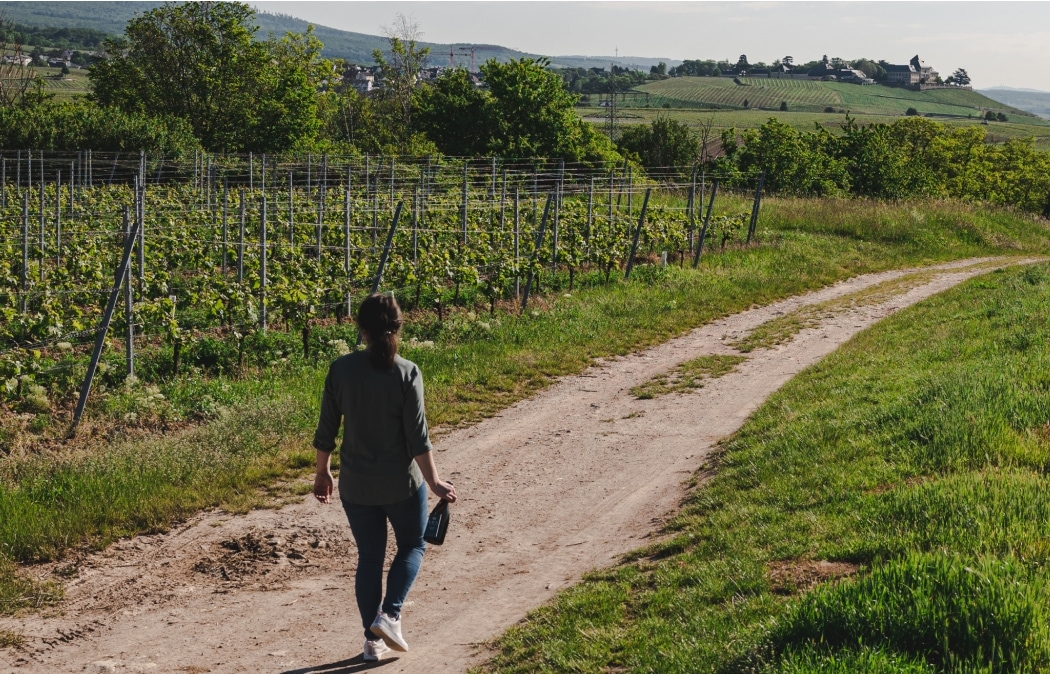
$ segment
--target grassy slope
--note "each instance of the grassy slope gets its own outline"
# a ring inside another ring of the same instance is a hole
[[[428,379],[428,414],[433,424],[454,424],[482,417],[545,386],[551,377],[582,371],[594,357],[625,353],[662,340],[723,315],[820,286],[858,273],[993,252],[1050,250],[1050,231],[1015,215],[952,204],[884,204],[770,199],[763,205],[762,246],[706,256],[700,271],[640,269],[634,282],[580,291],[551,303],[547,309],[521,317],[504,315],[482,321],[464,319],[431,349],[406,349],[406,356],[419,362]],[[224,404],[218,422],[166,437],[116,442],[96,451],[13,458],[0,463],[0,554],[19,561],[50,559],[83,542],[103,545],[114,537],[163,528],[196,510],[220,504],[239,509],[263,502],[280,481],[303,473],[313,462],[308,446],[325,367],[314,362],[271,371],[254,380],[189,380],[171,388],[171,401],[213,399]],[[19,599],[0,603],[0,611],[40,601],[34,591],[18,591]],[[0,565],[0,594],[17,580]]]
[[[921,113],[966,116],[970,114],[976,115],[988,109],[1019,115],[1024,113],[974,91],[960,90],[932,90],[920,92],[878,85],[864,86],[843,83],[759,78],[743,78],[738,86],[731,78],[683,77],[651,82],[635,89],[659,97],[658,105],[666,100],[672,103],[679,102],[689,105],[710,103],[722,106],[742,108],[746,98],[751,107],[777,109],[782,102],[787,102],[790,110],[821,112],[826,106],[845,107],[859,113],[890,114],[903,114],[909,107],[915,107]],[[1041,120],[1025,118],[1037,123]]]
[[[711,122],[715,132],[713,139],[716,143],[721,129],[734,128],[740,129],[757,128],[772,117],[801,131],[812,131],[817,124],[835,132],[840,129],[845,117],[844,111],[834,113],[757,110],[728,110],[664,109],[655,107],[650,109],[640,108],[621,109],[618,114],[619,123],[625,124],[646,123],[661,115],[671,118],[693,127]],[[982,127],[986,130],[988,138],[993,141],[1001,141],[1010,138],[1034,138],[1036,149],[1050,150],[1050,125],[1041,125],[1032,122],[1033,118],[1015,118],[1006,123],[994,122]],[[858,112],[851,110],[850,114],[859,124],[888,123],[900,119],[901,115],[893,115]],[[585,119],[600,125],[605,123],[601,117],[606,111],[591,107],[581,107],[577,110]],[[936,121],[955,126],[968,126],[982,123],[976,119],[962,119],[950,117],[935,117]]]
[[[1050,418],[1050,276],[1046,265],[989,274],[903,312],[866,331],[777,392],[723,448],[715,476],[694,494],[670,529],[673,537],[615,568],[597,572],[503,637],[492,671],[835,672],[1044,671],[1050,662],[1050,603],[1046,589],[1050,556],[1050,436],[1046,419]],[[804,593],[782,578],[784,569],[806,569],[806,560],[834,560],[859,566],[860,574]]]

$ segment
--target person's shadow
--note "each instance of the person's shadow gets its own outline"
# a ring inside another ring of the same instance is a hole
[[[396,662],[399,658],[393,657],[373,662],[364,662],[362,655],[353,658],[325,664],[294,669],[285,671],[280,674],[350,674],[380,667]]]

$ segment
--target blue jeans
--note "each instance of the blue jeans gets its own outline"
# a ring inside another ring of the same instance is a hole
[[[355,580],[355,593],[367,640],[380,638],[371,632],[370,627],[380,609],[397,618],[419,571],[425,548],[423,535],[427,519],[427,488],[422,484],[414,495],[403,501],[389,505],[373,506],[342,502],[358,549],[359,557]],[[385,598],[383,598],[382,578],[387,539],[387,519],[394,530],[397,551],[389,570]]]

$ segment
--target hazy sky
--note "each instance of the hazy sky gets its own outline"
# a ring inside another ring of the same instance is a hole
[[[258,2],[255,6],[337,28],[378,35],[400,12],[417,20],[427,41],[497,44],[533,53],[560,55],[625,55],[668,58],[733,59],[745,53],[751,61],[770,61],[790,54],[799,63],[826,55],[848,59],[866,57],[904,64],[917,53],[945,77],[958,67],[966,68],[977,88],[1001,85],[1050,90],[1050,2],[514,2],[477,1],[469,2]]]

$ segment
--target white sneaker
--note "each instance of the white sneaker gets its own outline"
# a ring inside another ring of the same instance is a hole
[[[381,638],[376,640],[366,640],[363,650],[363,660],[366,662],[374,662],[378,661],[391,650]]]
[[[408,646],[401,633],[401,622],[400,617],[395,619],[380,611],[370,628],[373,633],[380,635],[382,639],[388,647],[396,651],[405,652],[409,650]]]

